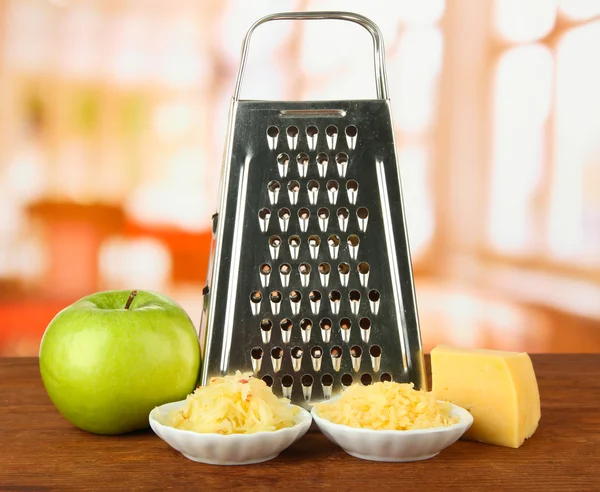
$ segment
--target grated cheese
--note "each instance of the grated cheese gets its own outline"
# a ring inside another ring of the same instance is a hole
[[[200,386],[191,394],[187,396],[185,405],[169,413],[165,423],[176,428],[202,433],[237,434],[250,434],[263,431],[274,431],[282,428],[295,426],[296,422],[295,418],[299,411],[297,407],[291,406],[289,400],[277,397],[262,379],[252,377],[250,373],[243,373],[236,371],[235,375],[212,378],[207,386]]]
[[[451,404],[438,402],[431,392],[415,390],[413,383],[379,382],[368,386],[353,385],[343,392],[341,396],[333,402],[321,403],[315,405],[319,416],[334,423],[346,425],[351,427],[381,430],[402,430],[425,429],[451,425],[458,422],[458,417],[451,417]]]

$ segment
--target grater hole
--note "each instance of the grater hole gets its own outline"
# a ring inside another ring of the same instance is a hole
[[[326,135],[330,137],[332,137],[338,134],[338,130],[336,126],[333,125],[329,125],[326,129]]]
[[[263,355],[263,351],[262,348],[258,347],[256,347],[251,350],[251,357],[256,360],[258,360],[262,359]]]
[[[301,384],[305,387],[310,387],[313,385],[314,379],[310,374],[304,374],[301,379]]]
[[[289,275],[291,271],[291,265],[290,265],[287,263],[282,263],[279,268],[280,273],[283,275]]]
[[[283,349],[280,347],[273,347],[271,350],[271,357],[274,359],[278,360],[282,358],[283,354]]]
[[[329,293],[329,297],[330,301],[335,302],[339,302],[341,299],[341,294],[339,291],[335,290],[334,290]]]
[[[292,387],[293,385],[294,380],[292,376],[290,375],[284,375],[281,379],[281,383],[283,387],[288,388]]]
[[[320,273],[324,275],[328,275],[330,272],[331,268],[329,264],[324,262],[325,263],[320,263],[318,267]]]
[[[346,373],[342,375],[341,380],[341,384],[346,387],[348,387],[352,385],[353,381],[353,377],[351,374],[347,373]]]
[[[391,382],[392,380],[392,376],[388,373],[382,373],[380,377],[380,381],[383,382]]]
[[[378,302],[380,299],[380,292],[374,289],[369,291],[368,297],[371,302]]]
[[[329,158],[328,158],[327,154],[321,152],[321,153],[318,154],[316,159],[318,164],[320,165],[324,165],[328,163]]]
[[[329,343],[331,335],[332,321],[328,318],[324,318],[320,321],[321,335],[324,343]]]
[[[300,188],[300,185],[298,181],[294,180],[291,180],[293,181],[288,182],[287,188],[289,193],[290,193],[294,194],[298,192]]]
[[[299,132],[298,128],[295,126],[291,126],[287,128],[287,135],[292,138],[297,137]]]
[[[278,303],[281,302],[282,298],[282,296],[281,292],[277,291],[274,291],[270,293],[270,301],[274,303]]]
[[[360,379],[361,383],[365,386],[371,385],[373,381],[373,377],[368,373],[366,373],[362,375]]]
[[[351,204],[356,204],[357,196],[359,185],[357,181],[355,180],[349,180],[346,184],[347,193],[348,199]]]
[[[355,302],[359,302],[361,297],[361,295],[359,291],[357,290],[351,290],[349,294],[349,297],[350,301]]]
[[[309,159],[309,155],[303,152],[297,155],[297,163],[302,166],[304,166],[308,165]]]
[[[269,239],[269,245],[274,248],[276,248],[280,246],[281,242],[281,238],[278,236],[271,236]]]
[[[361,329],[366,330],[370,329],[371,327],[371,321],[369,318],[365,317],[364,317],[359,320],[359,325]]]
[[[319,190],[320,186],[317,180],[310,180],[307,184],[307,188],[309,192],[314,192]]]
[[[288,240],[288,242],[291,247],[296,248],[300,246],[301,240],[299,236],[295,235],[292,235]]]
[[[253,291],[250,296],[251,303],[252,302],[256,304],[260,303],[262,299],[262,295],[261,292],[257,291]]]
[[[315,290],[310,292],[309,297],[310,301],[315,302],[320,301],[322,297],[320,292]]]
[[[323,354],[323,350],[322,348],[318,346],[314,346],[311,350],[311,357],[317,359],[321,358]]]
[[[275,126],[269,126],[267,130],[267,135],[272,138],[274,138],[278,137],[279,133],[279,129]]]
[[[311,247],[317,247],[319,246],[321,241],[319,237],[320,236],[313,235],[311,236],[310,236],[308,240],[310,248]]]
[[[323,352],[322,348],[318,346],[313,346],[310,352],[311,356],[311,360],[314,372],[315,371],[320,371],[321,367],[322,358]]]
[[[321,384],[328,387],[333,385],[333,380],[334,382],[333,376],[329,374],[324,374],[321,378]]]
[[[277,160],[278,164],[282,165],[283,166],[287,165],[289,162],[289,155],[285,153],[282,153],[278,155]]]
[[[307,220],[310,216],[310,212],[308,208],[303,207],[298,210],[298,215],[299,219],[303,220]]]
[[[293,325],[291,320],[289,318],[285,318],[281,320],[280,325],[281,330],[285,331],[289,331],[291,330]]]
[[[320,219],[328,219],[330,214],[328,209],[324,207],[322,207],[317,212]]]
[[[337,210],[337,214],[339,218],[346,219],[349,217],[349,210],[347,209],[348,208],[342,207]]]
[[[308,318],[303,318],[300,322],[300,327],[302,331],[311,330],[312,328],[312,320]]]
[[[274,180],[272,180],[267,184],[268,191],[272,192],[276,192],[280,190],[281,185],[278,181]]]
[[[336,155],[336,162],[339,164],[346,164],[348,161],[348,155],[345,153],[341,152]]]
[[[280,219],[285,220],[289,219],[289,218],[291,215],[291,213],[289,209],[287,208],[283,208],[279,210],[278,214]]]
[[[300,274],[305,275],[306,275],[310,274],[311,270],[311,268],[310,264],[306,263],[301,263],[299,266],[299,270]]]
[[[258,215],[260,220],[267,220],[270,218],[271,212],[268,208],[262,208],[261,210],[260,208]]]
[[[339,184],[337,181],[333,180],[329,180],[326,185],[328,192],[329,203],[334,204],[337,202],[337,197],[339,188]]]
[[[359,273],[364,275],[368,273],[369,273],[370,267],[368,263],[366,262],[361,262],[357,265],[357,269]]]
[[[357,192],[359,187],[358,182],[355,180],[349,180],[346,184],[346,189],[351,192]]]
[[[358,132],[357,127],[353,125],[350,125],[346,127],[345,132],[346,136],[352,138],[356,137]]]
[[[359,244],[360,240],[358,236],[354,234],[353,234],[349,236],[348,237],[347,242],[350,247],[357,247]]]
[[[328,242],[330,246],[336,247],[339,246],[340,242],[340,240],[338,236],[336,235],[330,235],[328,238]]]
[[[331,355],[334,359],[340,359],[342,356],[342,348],[336,345],[337,346],[333,346],[330,351]]]
[[[306,177],[307,172],[308,168],[309,156],[305,153],[301,153],[297,155],[298,170],[300,177]]]
[[[272,387],[274,382],[274,381],[271,375],[266,375],[262,377],[262,379],[268,387]]]
[[[369,215],[369,212],[367,208],[365,207],[362,207],[358,208],[356,213],[358,218],[362,220],[367,219]]]
[[[382,351],[381,347],[377,345],[374,345],[370,347],[369,352],[370,356],[374,357],[376,358],[381,356],[382,352]]]
[[[347,263],[343,262],[338,265],[338,270],[341,274],[345,275],[349,274],[350,270],[350,265]]]
[[[303,355],[303,349],[300,347],[296,346],[291,349],[291,354],[292,358],[297,359],[301,359]]]
[[[263,319],[262,321],[261,319],[260,326],[261,330],[266,331],[270,331],[272,328],[273,324],[271,320],[269,319]]]
[[[355,345],[350,348],[350,353],[351,357],[358,358],[360,358],[362,355],[362,350],[360,346],[356,345]]]
[[[307,136],[312,138],[313,137],[319,134],[317,126],[311,125],[306,128],[306,132]]]
[[[290,293],[290,300],[295,303],[297,303],[301,301],[302,296],[300,292],[296,290],[295,290]]]
[[[350,330],[351,328],[351,320],[348,318],[342,318],[340,321],[340,328],[343,330]]]
[[[260,273],[263,275],[269,275],[271,272],[271,265],[267,263],[265,263],[260,266]]]

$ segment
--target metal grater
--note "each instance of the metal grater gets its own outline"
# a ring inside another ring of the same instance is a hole
[[[231,374],[236,370],[251,371],[270,385],[275,393],[306,407],[312,402],[328,399],[350,384],[390,380],[414,383],[418,389],[426,386],[423,356],[388,94],[382,36],[376,24],[361,15],[344,12],[295,12],[269,15],[257,21],[247,32],[231,107],[218,211],[213,217],[213,239],[201,326],[201,338],[204,354],[201,384],[206,384],[212,376]],[[355,22],[368,30],[373,38],[377,99],[306,102],[238,100],[252,32],[260,25],[271,20],[308,20],[333,19]]]

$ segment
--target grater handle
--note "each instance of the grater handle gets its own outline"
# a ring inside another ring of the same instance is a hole
[[[377,96],[378,99],[388,99],[388,92],[387,77],[385,67],[385,58],[383,37],[377,25],[365,16],[356,13],[340,11],[313,11],[309,12],[287,12],[271,14],[261,18],[254,23],[249,29],[244,39],[243,44],[241,60],[236,82],[233,98],[235,101],[239,100],[239,96],[247,59],[251,37],[255,29],[260,25],[267,22],[277,20],[342,20],[356,23],[368,30],[372,37],[373,41],[374,66]]]

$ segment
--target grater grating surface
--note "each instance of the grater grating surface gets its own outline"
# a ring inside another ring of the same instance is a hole
[[[272,386],[275,392],[303,405],[330,397],[351,383],[369,384],[377,380],[413,381],[418,389],[425,386],[423,358],[390,111],[379,30],[369,20],[356,14],[337,12],[275,14],[259,20],[248,33],[230,117],[231,122],[222,177],[219,211],[214,217],[214,237],[201,331],[204,356],[202,383],[206,384],[210,377],[249,369]],[[360,23],[373,34],[379,100],[297,102],[237,100],[250,36],[256,26],[268,20],[287,19],[341,19]]]

